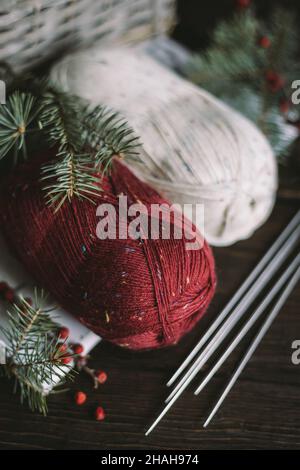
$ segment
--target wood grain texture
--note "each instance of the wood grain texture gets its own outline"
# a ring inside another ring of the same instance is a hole
[[[198,398],[193,396],[193,388],[189,389],[149,437],[144,437],[144,430],[154,419],[166,395],[166,381],[238,286],[268,247],[299,206],[299,199],[295,196],[290,200],[280,198],[270,219],[252,238],[229,248],[215,249],[219,282],[217,294],[208,313],[198,326],[175,347],[158,351],[137,353],[123,350],[106,343],[100,344],[93,352],[93,364],[108,371],[109,381],[97,391],[93,391],[88,377],[80,376],[72,388],[88,390],[89,400],[82,408],[73,404],[73,392],[52,396],[49,401],[49,416],[45,418],[32,413],[20,405],[17,397],[11,394],[12,385],[2,379],[0,393],[0,448],[7,449],[190,449],[300,449],[300,367],[291,363],[291,345],[293,340],[300,339],[300,285],[296,288],[214,420],[205,431],[201,425],[250,338],[249,336],[228,360],[212,382]],[[99,401],[108,413],[105,422],[96,422],[93,418],[93,412]]]

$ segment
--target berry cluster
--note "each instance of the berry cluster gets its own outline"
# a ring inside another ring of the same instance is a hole
[[[82,405],[87,401],[87,395],[86,393],[82,391],[78,391],[75,395],[75,400],[76,404],[81,406]],[[100,406],[98,406],[95,411],[95,417],[97,421],[103,421],[105,418],[105,413],[104,409]]]
[[[70,333],[68,328],[63,327],[59,329],[58,335],[59,339],[63,341],[60,347],[60,352],[63,353],[60,359],[64,364],[69,364],[73,359],[74,363],[74,367],[79,371],[83,371],[89,375],[92,378],[95,390],[101,384],[105,383],[107,379],[107,375],[105,371],[101,370],[95,370],[88,367],[87,363],[89,357],[83,354],[84,352],[84,347],[80,344],[75,344],[67,343],[68,338]],[[80,406],[86,403],[88,398],[87,393],[80,390],[76,392],[75,397],[75,403]],[[105,419],[105,411],[101,406],[97,406],[95,413],[95,417],[97,421],[101,421]]]

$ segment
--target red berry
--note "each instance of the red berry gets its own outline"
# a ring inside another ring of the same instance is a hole
[[[271,44],[271,43],[270,39],[266,36],[262,36],[259,41],[259,45],[263,48],[269,48]]]
[[[0,282],[0,293],[2,293],[8,290],[9,288],[8,284],[5,282]]]
[[[280,110],[282,113],[286,113],[288,112],[290,107],[290,103],[288,99],[282,99],[280,102],[279,108],[280,106]]]
[[[250,5],[251,1],[252,0],[237,0],[237,6],[240,8],[246,8]]]
[[[270,89],[271,87],[271,91],[276,92],[280,90],[284,87],[284,81],[280,76],[277,81],[276,82],[276,83],[271,84]]]
[[[74,352],[74,353],[79,355],[83,353],[84,349],[82,345],[80,344],[75,344],[75,346],[74,344],[72,348]]]
[[[81,405],[85,403],[87,399],[87,395],[84,392],[80,391],[75,394],[75,401],[77,405]]]
[[[64,364],[68,364],[72,361],[72,357],[70,356],[64,356],[60,358],[60,361]]]
[[[272,92],[276,92],[283,88],[284,84],[284,81],[282,77],[277,73],[271,70],[267,71],[265,76],[266,80],[268,83],[269,87]]]
[[[5,300],[9,302],[13,302],[13,301],[15,297],[14,291],[10,288],[5,291],[4,296]]]
[[[276,72],[275,72],[271,70],[267,70],[265,76],[266,80],[269,81],[273,81],[276,77],[277,76]]]
[[[68,338],[70,333],[69,329],[66,327],[62,327],[59,331],[59,338],[64,339]]]
[[[96,408],[95,414],[96,420],[101,421],[105,419],[105,414],[104,409],[100,406]]]
[[[104,384],[105,383],[107,379],[107,375],[105,371],[102,371],[100,370],[96,372],[96,375],[95,373],[97,379],[100,384]]]

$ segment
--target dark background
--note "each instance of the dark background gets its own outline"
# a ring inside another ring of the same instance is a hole
[[[12,396],[12,383],[1,380],[0,399],[0,448],[5,449],[230,449],[300,449],[300,367],[291,363],[291,344],[296,339],[300,339],[300,319],[299,315],[300,287],[296,288],[209,428],[205,431],[201,425],[249,341],[251,335],[229,359],[211,383],[198,398],[193,396],[193,389],[186,392],[151,435],[146,439],[143,434],[146,428],[154,419],[167,393],[165,383],[227,301],[300,206],[300,195],[299,182],[290,169],[286,169],[286,178],[282,178],[276,206],[268,222],[250,239],[228,248],[214,249],[219,281],[217,293],[208,313],[198,326],[175,347],[163,350],[138,353],[123,350],[106,343],[100,344],[93,352],[92,365],[106,370],[110,376],[108,382],[97,391],[93,391],[89,378],[83,375],[78,378],[71,391],[61,395],[53,395],[49,401],[49,416],[45,418],[31,412],[20,405],[18,396]],[[191,47],[198,48],[205,44],[210,30],[219,18],[232,14],[235,1],[221,1],[180,0],[178,8],[181,20],[174,32],[174,37]],[[261,14],[269,14],[271,6],[278,3],[300,7],[299,2],[257,1]],[[81,408],[74,405],[73,394],[76,389],[86,390],[89,396],[88,403]],[[93,411],[100,402],[107,412],[106,421],[97,423],[93,418]]]

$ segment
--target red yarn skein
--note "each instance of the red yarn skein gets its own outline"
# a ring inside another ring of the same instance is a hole
[[[146,205],[167,203],[155,191],[135,177],[131,171],[117,160],[114,161],[112,175],[103,179],[103,190],[95,200],[96,205],[85,199],[73,198],[71,202],[67,202],[56,212],[45,204],[45,198],[40,181],[40,161],[36,159],[19,167],[14,174],[4,186],[0,202],[0,216],[1,228],[11,248],[28,270],[54,297],[66,310],[73,314],[85,325],[105,339],[122,346],[134,349],[155,348],[176,343],[180,337],[192,328],[205,312],[213,296],[216,282],[212,252],[205,241],[202,249],[187,251],[185,239],[174,239],[171,232],[171,239],[143,240],[124,239],[108,240],[99,240],[96,235],[96,227],[99,220],[96,215],[96,207],[101,203],[111,203],[118,209],[119,193],[127,194],[129,204],[139,201]]]

